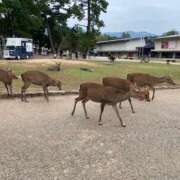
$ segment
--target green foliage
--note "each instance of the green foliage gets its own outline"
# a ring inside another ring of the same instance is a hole
[[[123,32],[121,38],[131,38],[130,34],[127,32]]]
[[[81,44],[84,46],[81,46],[84,52],[87,54],[88,50],[92,48],[95,44],[96,40],[96,36],[99,32],[100,28],[104,26],[104,23],[102,19],[101,18],[101,14],[106,12],[108,6],[108,2],[105,0],[77,0],[79,4],[79,10],[80,10],[82,15],[80,20],[85,20],[86,22],[86,34],[84,34],[82,35]]]
[[[112,65],[108,65],[103,62],[99,62],[91,61],[81,63],[80,61],[77,63],[70,63],[71,61],[65,62],[67,61],[62,61],[63,69],[63,71],[57,72],[52,72],[47,70],[49,66],[50,61],[42,63],[40,62],[31,63],[15,62],[9,61],[5,63],[4,61],[0,61],[0,68],[5,68],[9,67],[10,68],[18,75],[28,70],[39,70],[44,72],[55,78],[59,79],[59,76],[63,82],[63,89],[72,89],[70,90],[77,88],[78,90],[80,83],[89,81],[90,82],[95,82],[100,83],[102,82],[102,78],[106,76],[110,76],[126,78],[127,74],[130,73],[137,72],[148,73],[157,76],[161,76],[170,75],[176,83],[180,84],[180,76],[179,65],[175,65],[169,66],[165,64],[151,63],[145,64],[121,62],[117,62]],[[19,90],[22,86],[22,82],[18,80],[13,81],[14,87],[19,93]],[[94,72],[85,72],[80,70],[81,67],[86,68],[94,69]]]
[[[114,37],[104,34],[98,34],[96,37],[96,41],[104,41],[117,39],[118,38]]]
[[[3,0],[3,3],[0,4],[0,13],[3,13],[4,18],[0,18],[0,36],[7,37],[17,36],[22,37],[28,37],[33,38],[34,42],[42,46],[46,46],[50,47],[56,51],[67,48],[72,51],[79,50],[84,52],[91,48],[95,45],[96,39],[96,35],[99,30],[104,24],[100,17],[101,13],[106,11],[108,4],[106,0],[55,0],[60,3],[60,13],[55,14],[51,12],[48,6],[49,0]],[[72,28],[72,29],[68,27],[67,22],[69,18],[76,18],[80,21],[85,19],[87,16],[87,7],[90,13],[89,16],[88,21],[90,32],[86,33],[81,29],[76,27]],[[49,34],[45,34],[45,31],[48,29]],[[61,10],[67,11],[64,14]],[[87,4],[90,3],[90,6]]]
[[[179,33],[179,32],[175,30],[173,30],[163,33],[163,36],[178,35]]]

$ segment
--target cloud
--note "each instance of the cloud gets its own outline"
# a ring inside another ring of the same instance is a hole
[[[125,31],[129,30],[140,31],[149,31],[155,33],[160,34],[169,30],[174,29],[180,30],[180,21],[179,23],[180,16],[179,9],[180,5],[180,1],[178,0],[152,0],[148,1],[144,0],[109,0],[109,5],[107,13],[102,15],[102,17],[105,23],[105,27],[102,29],[104,32],[113,31]]]

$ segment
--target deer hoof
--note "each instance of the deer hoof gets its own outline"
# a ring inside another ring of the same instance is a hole
[[[99,122],[98,125],[101,126],[104,124],[101,122]]]
[[[126,124],[123,124],[120,126],[125,127],[126,127]]]

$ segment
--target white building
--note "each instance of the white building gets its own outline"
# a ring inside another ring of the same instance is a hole
[[[98,54],[103,56],[104,55],[112,54],[123,57],[137,57],[140,52],[141,54],[142,48],[145,54],[145,51],[147,51],[147,48],[149,49],[150,48],[146,46],[148,45],[148,38],[127,38],[125,39],[118,39],[105,41],[101,41],[96,43],[96,49],[95,49],[97,53]],[[144,49],[145,47],[146,49],[146,50]]]
[[[154,38],[155,49],[152,51],[157,57],[162,58],[180,58],[180,35],[171,35],[173,36],[169,36],[159,37],[155,39]]]

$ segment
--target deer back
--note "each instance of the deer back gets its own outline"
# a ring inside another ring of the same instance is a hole
[[[46,74],[42,72],[36,71],[28,71],[24,73],[21,75],[23,81],[26,82],[27,82],[38,85],[46,85],[50,83],[52,83],[52,79]]]
[[[119,89],[126,91],[130,91],[130,82],[127,80],[119,78],[113,77],[107,77],[103,78],[103,85],[105,86],[109,86]]]

